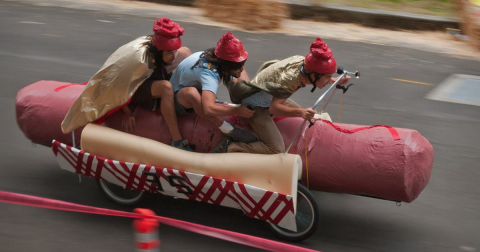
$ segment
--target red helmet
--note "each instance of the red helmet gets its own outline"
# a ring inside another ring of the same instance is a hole
[[[336,73],[337,69],[336,62],[332,55],[332,52],[320,37],[317,37],[316,41],[312,42],[310,48],[310,52],[306,56],[304,62],[304,66],[307,71],[312,71],[319,74],[331,74]]]
[[[235,62],[240,62],[244,61],[248,58],[248,54],[245,50],[241,41],[235,37],[231,32],[228,32],[222,36],[218,42],[214,52],[217,57],[224,60]]]
[[[161,18],[154,22],[153,30],[154,32],[152,43],[158,50],[176,50],[181,47],[182,43],[180,36],[184,34],[184,29],[178,25],[178,24],[167,18]]]

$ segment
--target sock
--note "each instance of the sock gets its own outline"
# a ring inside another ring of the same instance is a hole
[[[172,142],[172,146],[178,146],[186,139],[179,139],[181,140],[173,141]]]
[[[223,121],[223,123],[219,128],[224,134],[228,134],[229,133],[234,129],[232,125],[225,121]]]

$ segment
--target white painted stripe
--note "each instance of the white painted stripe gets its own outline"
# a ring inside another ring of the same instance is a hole
[[[270,207],[275,201],[278,197],[278,194],[276,193],[274,193],[267,201],[265,205],[264,205],[262,209],[265,211],[267,211]]]
[[[202,175],[194,174],[186,172],[185,173],[187,177],[194,186],[197,187],[198,185],[198,184],[204,176]]]
[[[238,185],[239,184],[235,182],[234,184],[234,188],[237,193],[248,203],[251,208],[253,208],[257,202],[250,202],[250,200],[246,197],[245,197],[243,193],[240,189]],[[255,198],[254,200],[256,200]]]
[[[91,175],[93,177],[94,177],[97,171],[99,159],[98,161],[97,157],[94,156],[93,161],[92,159]]]
[[[95,21],[106,23],[115,23],[117,22],[106,20],[97,20]]]
[[[117,175],[121,175],[126,179],[128,179],[129,175],[129,174],[123,171],[123,167],[121,167],[120,161],[114,160],[112,160],[113,165],[115,165],[115,169],[114,167],[110,167],[114,170],[111,170],[117,174]],[[118,170],[120,171],[117,171]]]
[[[58,152],[64,155],[60,155],[61,158],[67,161],[71,161],[70,162],[75,164],[76,163],[76,159],[72,158],[68,153],[68,150],[64,149],[59,149]],[[70,167],[71,165],[74,171],[75,171],[75,166],[74,166],[69,163],[68,164]]]
[[[243,203],[243,201],[239,200],[237,201],[239,202],[238,204],[242,207],[240,208],[245,209],[249,211],[250,211],[250,208]],[[232,195],[235,199],[236,197],[234,194],[233,196],[231,192],[229,192],[229,195]]]
[[[51,34],[47,33],[46,34],[42,34],[43,36],[54,37],[62,38],[65,36],[55,34]]]
[[[135,232],[135,236],[136,242],[140,242],[145,243],[157,240],[159,239],[159,236],[157,232],[155,231],[152,232],[142,233]]]
[[[279,213],[286,205],[283,201],[279,204],[279,205],[271,215],[272,220],[273,219],[276,218]]]
[[[205,184],[201,191],[206,194],[211,187],[214,181],[212,177],[210,177]]]
[[[45,23],[40,22],[28,21],[22,21],[18,23],[25,24],[41,24],[39,25],[47,24]]]
[[[213,194],[211,196],[212,201],[218,200],[217,199],[221,192],[220,190],[215,190]]]
[[[181,177],[180,171],[179,170],[175,170],[174,168],[173,172],[176,176],[180,176]]]

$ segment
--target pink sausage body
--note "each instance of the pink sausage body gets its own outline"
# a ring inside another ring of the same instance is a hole
[[[365,126],[346,124],[330,124],[324,121],[317,121],[307,132],[303,131],[289,152],[299,154],[303,161],[303,181],[309,183],[310,189],[318,191],[364,195],[396,201],[412,202],[428,184],[433,164],[433,147],[419,132],[411,129],[395,128],[391,131],[385,127],[376,127],[349,133]],[[39,81],[24,88],[18,92],[16,99],[16,111],[18,125],[27,138],[36,143],[50,147],[53,139],[72,146],[72,136],[63,134],[59,126],[68,110],[83,90],[85,86],[53,81]],[[191,145],[195,145],[197,152],[209,152],[224,136],[214,125],[194,114],[178,117],[180,130],[183,137],[188,139]],[[137,109],[134,134],[169,144],[171,140],[167,125],[160,113]],[[275,118],[276,123],[282,134],[286,145],[289,145],[297,129],[303,121],[301,118]],[[107,118],[105,124],[109,127],[120,129],[122,112],[118,111]],[[232,124],[246,125],[235,117],[225,117]],[[75,134],[76,142],[79,143],[81,129],[76,129]],[[307,164],[308,159],[308,180],[307,177]],[[307,159],[304,153],[307,148]],[[399,135],[395,140],[395,132]]]

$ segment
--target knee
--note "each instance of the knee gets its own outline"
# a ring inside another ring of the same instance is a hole
[[[166,93],[172,93],[173,95],[173,88],[172,84],[168,81],[164,80],[165,81],[158,81],[160,82],[160,86],[163,92],[164,91]]]
[[[154,81],[152,87],[152,96],[155,97],[164,98],[169,97],[173,97],[173,89],[172,84],[168,81],[162,80],[160,81]]]
[[[268,150],[269,154],[275,154],[284,153],[285,151],[285,147],[283,143],[280,145],[281,144],[276,145],[278,144],[270,144],[266,145]]]
[[[194,101],[201,101],[201,96],[197,89],[195,88],[185,88],[185,95],[189,100]]]
[[[178,50],[178,54],[177,57],[181,59],[183,59],[191,55],[192,54],[191,50],[187,47],[182,47]]]
[[[285,151],[285,146],[269,146],[269,151],[270,149],[271,154],[275,154],[284,153]]]
[[[201,96],[197,89],[195,88],[189,87],[185,87],[187,88],[182,88],[178,93],[178,98],[180,102],[183,106],[194,107],[199,104],[201,104]]]

